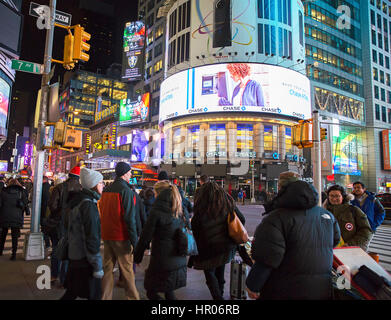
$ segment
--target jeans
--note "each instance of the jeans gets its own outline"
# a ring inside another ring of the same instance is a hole
[[[51,274],[52,278],[56,278],[60,277],[60,283],[63,285],[65,281],[67,271],[68,267],[68,261],[59,261],[56,254],[57,245],[59,241],[58,233],[54,232],[49,234],[50,239],[52,243],[51,265]]]
[[[225,270],[225,264],[223,265],[213,269],[205,270],[204,271],[206,282],[212,296],[213,300],[224,300],[223,296],[225,280],[224,276]]]

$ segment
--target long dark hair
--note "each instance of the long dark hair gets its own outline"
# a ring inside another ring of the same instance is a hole
[[[199,192],[195,200],[194,207],[194,215],[201,215],[205,214],[209,217],[215,219],[219,215],[226,212],[233,212],[234,208],[234,203],[232,197],[224,191],[224,189],[215,182],[207,182],[200,187]]]

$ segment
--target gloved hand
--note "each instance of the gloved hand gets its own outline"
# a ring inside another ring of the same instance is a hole
[[[95,278],[102,279],[104,275],[104,271],[102,270],[98,271],[95,271],[93,274],[94,279]]]

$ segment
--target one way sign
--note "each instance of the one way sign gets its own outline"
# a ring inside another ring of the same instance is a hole
[[[32,2],[30,4],[30,8],[29,15],[39,18],[45,15],[46,11],[46,8],[50,10],[48,6],[43,5]],[[56,10],[55,17],[55,22],[62,25],[67,26],[71,26],[71,23],[72,15],[58,10]]]

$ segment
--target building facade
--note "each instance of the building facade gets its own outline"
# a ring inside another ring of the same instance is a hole
[[[167,14],[165,59],[164,68],[165,80],[161,83],[159,124],[163,127],[164,168],[174,177],[180,179],[187,186],[196,187],[196,178],[205,173],[222,184],[227,190],[244,189],[248,196],[254,198],[256,192],[262,190],[277,191],[277,179],[280,172],[288,170],[295,171],[302,175],[308,163],[303,156],[303,152],[292,145],[292,126],[302,119],[311,118],[310,83],[305,74],[304,11],[301,2],[287,0],[279,1],[239,1],[235,0],[199,1],[179,0],[172,4]]]
[[[11,59],[18,59],[21,51],[21,40],[23,17],[21,14],[21,1],[5,0],[1,0],[0,3],[0,148],[7,139],[9,126],[9,116],[12,105],[12,91],[15,80],[15,71],[11,69]],[[9,155],[6,151],[2,153]]]
[[[322,145],[322,184],[324,188],[330,184],[337,183],[351,188],[354,181],[362,180],[368,185],[371,180],[368,158],[370,153],[366,128],[366,115],[364,93],[364,76],[363,63],[365,59],[363,51],[364,44],[361,40],[361,12],[366,11],[359,5],[364,1],[348,0],[333,1],[325,0],[317,1],[303,1],[305,15],[306,57],[307,63],[306,67],[307,75],[311,80],[313,109],[319,110],[324,127],[328,129],[329,137]]]
[[[366,27],[362,29],[363,53],[364,81],[364,93],[366,106],[367,130],[368,140],[373,141],[368,147],[369,167],[369,177],[371,178],[370,189],[379,192],[390,191],[391,181],[391,176],[389,156],[389,134],[391,127],[391,84],[390,79],[391,75],[390,62],[391,16],[391,4],[389,1],[369,0],[362,4],[362,25]]]

